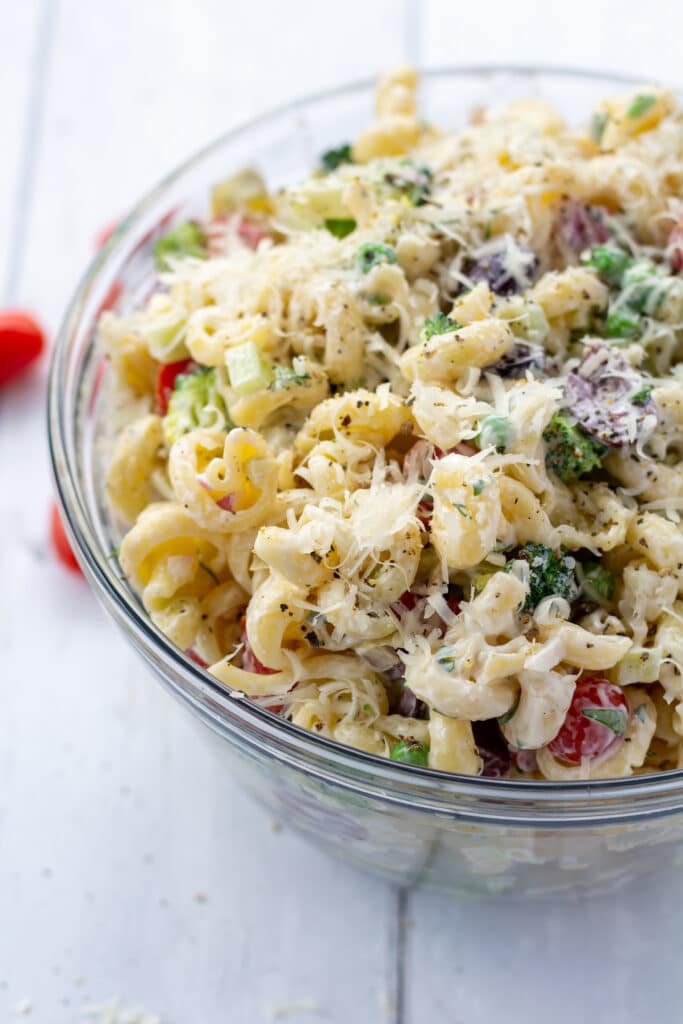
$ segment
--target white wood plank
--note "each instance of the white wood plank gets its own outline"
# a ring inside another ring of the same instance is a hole
[[[13,585],[0,590],[0,642],[3,652],[0,694],[0,875],[0,920],[0,1018],[12,1020],[12,1008],[28,996],[35,1024],[73,1024],[82,1005],[120,995],[126,1006],[140,1002],[170,1023],[274,1020],[278,1006],[294,1008],[289,1019],[320,1019],[335,1022],[383,1020],[393,997],[395,898],[391,890],[330,861],[294,837],[272,831],[270,821],[226,779],[201,733],[197,734],[187,715],[151,682],[81,583],[56,566],[45,533],[50,488],[43,422],[44,368],[3,394],[0,440],[3,479],[15,482],[0,493],[0,571]],[[63,0],[41,93],[44,106],[22,232],[25,253],[11,298],[35,309],[53,329],[86,260],[96,228],[121,211],[177,161],[230,124],[289,97],[375,70],[400,58],[404,41],[402,20],[385,0],[372,8],[353,0],[333,28],[317,3],[252,5],[247,10],[220,2],[85,3]]]
[[[327,11],[313,0],[300,0],[292,4],[227,4],[222,0],[171,0],[141,4],[135,0],[120,0],[110,5],[63,0],[55,45],[56,51],[45,116],[45,130],[40,147],[35,199],[30,214],[31,272],[22,277],[21,296],[27,302],[42,306],[50,323],[55,325],[71,290],[91,254],[93,237],[99,227],[119,215],[177,163],[223,131],[260,112],[319,89],[368,75],[403,58],[404,35],[403,11],[387,0],[369,6],[359,0],[344,5],[344,16],[331,23]]]
[[[321,1020],[346,1024],[361,1006],[377,1021],[391,996],[391,950],[387,941],[393,903],[387,890],[326,857],[274,825],[232,782],[227,766],[184,710],[155,684],[105,618],[82,581],[66,575],[29,545],[18,543],[3,567],[17,583],[3,630],[2,771],[2,885],[0,889],[0,973],[0,1019],[10,1021],[12,1008],[23,996],[31,998],[35,1024],[74,1024],[83,1005],[120,996],[125,1005],[141,1004],[170,1022],[270,1021],[278,1007],[316,1006]],[[24,624],[29,607],[39,640],[29,654]]]
[[[517,0],[512,4],[495,0],[483,8],[475,3],[454,3],[450,0],[422,0],[422,41],[420,59],[424,66],[503,63],[570,66],[579,68],[617,71],[649,79],[683,83],[679,49],[681,14],[666,0],[655,0],[643,5],[637,0],[575,0],[570,4],[553,4],[551,14],[534,0]]]
[[[10,273],[16,242],[25,180],[35,136],[39,112],[35,106],[40,83],[36,81],[40,61],[44,59],[44,33],[41,23],[45,21],[44,3],[39,0],[28,0],[19,4],[9,4],[2,12],[2,30],[0,34],[0,138],[2,142],[2,165],[0,172],[0,297],[9,298]]]
[[[575,903],[523,903],[501,907],[488,903],[458,903],[432,893],[413,894],[407,906],[405,1024],[447,1020],[456,1024],[488,1024],[502,1018],[510,1024],[550,1020],[557,1024],[590,1021],[594,1024],[639,1024],[673,1005],[678,998],[683,884],[669,874],[605,896]],[[436,984],[425,984],[425,978],[438,979]]]

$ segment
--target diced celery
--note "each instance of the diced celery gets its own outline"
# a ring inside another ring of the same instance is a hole
[[[272,364],[265,357],[258,347],[252,342],[248,342],[227,351],[226,360],[231,386],[240,396],[248,395],[258,390],[267,388],[272,381],[274,376]]]
[[[139,325],[138,333],[142,335],[153,358],[162,363],[172,363],[188,358],[189,353],[186,347],[185,334],[186,320],[171,313],[154,317]]]
[[[549,333],[549,324],[543,308],[535,302],[527,302],[522,314],[518,320],[511,323],[512,330],[515,335],[521,336],[531,343],[543,345]]]
[[[646,648],[641,647],[630,650],[615,667],[612,673],[615,682],[621,685],[628,685],[638,683],[653,683],[658,681],[661,667],[662,653],[660,647]]]

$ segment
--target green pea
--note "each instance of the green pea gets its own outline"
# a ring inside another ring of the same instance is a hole
[[[414,765],[423,767],[427,767],[428,763],[428,756],[429,748],[424,744],[414,741],[400,741],[391,748],[390,759],[401,763]]]
[[[604,245],[592,248],[590,254],[584,261],[588,265],[594,267],[603,278],[611,285],[619,285],[625,272],[631,263],[631,258],[626,252],[614,245]]]
[[[505,417],[494,415],[486,416],[481,422],[479,433],[474,441],[480,450],[490,447],[494,447],[499,451],[505,451],[512,438],[512,431],[509,419]]]
[[[605,336],[611,338],[624,338],[628,339],[638,337],[641,332],[640,319],[638,315],[625,309],[615,309],[608,314],[605,325]]]

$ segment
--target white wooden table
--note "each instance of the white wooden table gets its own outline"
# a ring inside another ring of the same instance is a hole
[[[167,1024],[258,1024],[272,1020],[413,1024],[489,1024],[494,1021],[624,1022],[683,1017],[676,1005],[683,891],[653,880],[619,897],[577,906],[498,907],[455,904],[433,894],[397,892],[327,859],[273,823],[240,792],[216,783],[210,756],[183,711],[152,683],[81,581],[58,567],[47,543],[46,520],[50,488],[44,427],[44,368],[0,396],[0,1022],[29,1018],[39,1024],[76,1024],[90,1005],[120,1000],[119,1009],[89,1018],[123,1024],[136,1006]],[[666,1],[576,0],[541,20],[535,0],[466,5],[446,0],[345,0],[334,18],[331,5],[310,0],[238,4],[223,0],[25,0],[0,7],[0,302],[35,309],[53,332],[101,226],[124,210],[168,168],[226,127],[285,98],[366,74],[407,57],[425,64],[506,61],[595,65],[675,80],[682,17]]]

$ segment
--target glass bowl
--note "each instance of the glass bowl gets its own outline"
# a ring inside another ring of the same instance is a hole
[[[675,864],[683,838],[683,771],[588,783],[524,782],[458,776],[402,765],[341,746],[299,728],[234,695],[186,657],[155,628],[109,556],[117,542],[107,515],[99,453],[102,361],[95,342],[97,316],[103,308],[130,309],[146,296],[154,279],[151,245],[161,225],[204,212],[212,184],[245,165],[257,166],[272,189],[308,175],[321,151],[355,136],[371,117],[374,83],[367,81],[289,104],[228,133],[169,175],[135,207],[91,264],[68,309],[58,337],[50,379],[48,419],[53,468],[67,528],[77,556],[98,597],[164,686],[185,704],[201,725],[204,742],[214,743],[227,794],[236,777],[281,820],[331,852],[400,884],[430,884],[458,894],[527,897],[534,894],[620,885],[639,874]],[[472,108],[532,95],[552,101],[569,121],[585,121],[598,98],[636,84],[613,76],[559,70],[486,68],[426,71],[421,80],[421,109],[425,117],[448,129],[464,125]]]

